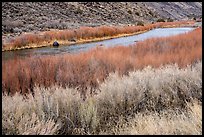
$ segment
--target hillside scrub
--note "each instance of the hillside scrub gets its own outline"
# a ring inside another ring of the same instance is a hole
[[[172,2],[168,3],[158,2],[109,2],[40,2],[36,3],[30,2],[2,2],[2,34],[7,37],[18,35],[23,32],[40,31],[46,31],[50,29],[60,29],[77,28],[81,26],[99,26],[103,24],[108,25],[117,25],[136,24],[137,22],[144,21],[144,23],[155,21],[159,18],[165,18],[169,17],[175,20],[191,19],[195,16],[197,18],[202,16],[202,2],[177,2],[179,3]],[[185,4],[185,8],[183,7]]]
[[[133,34],[153,29],[155,28],[166,27],[166,26],[171,27],[186,25],[190,25],[194,24],[194,21],[178,21],[176,22],[159,22],[152,24],[148,24],[140,26],[109,26],[89,27],[81,27],[77,29],[56,30],[40,32],[36,34],[32,33],[29,33],[23,34],[10,40],[10,42],[4,43],[3,44],[2,50],[11,50],[27,48],[32,48],[52,45],[52,41],[58,40],[62,45],[65,44],[72,44],[74,43],[70,41],[76,38],[76,42],[81,42],[84,40],[88,40],[93,41],[98,40],[98,38],[102,39],[120,36],[124,36],[127,34]]]
[[[49,86],[58,85],[64,87],[68,87],[77,88],[85,95],[88,87],[90,87],[89,92],[94,93],[95,89],[97,89],[100,83],[104,81],[111,72],[117,72],[121,75],[128,75],[129,71],[141,69],[149,65],[156,68],[166,64],[177,64],[181,68],[198,61],[202,59],[202,32],[201,28],[199,28],[187,33],[169,37],[161,38],[153,38],[143,41],[137,43],[128,47],[120,46],[109,48],[102,47],[98,47],[89,51],[77,54],[56,55],[56,56],[53,55],[41,57],[27,57],[24,59],[15,59],[2,62],[2,91],[7,94],[12,95],[17,92],[23,94],[31,92],[34,94],[33,88],[36,86],[51,87]]]
[[[181,69],[177,64],[165,65],[157,69],[150,66],[146,67],[143,69],[130,72],[128,76],[120,76],[117,72],[113,73],[110,73],[106,80],[100,84],[96,95],[92,96],[88,94],[87,99],[83,100],[80,96],[80,91],[76,88],[71,88],[67,87],[63,88],[59,86],[52,86],[48,88],[35,86],[34,91],[37,95],[28,94],[26,98],[18,93],[13,96],[2,94],[2,134],[61,134],[65,135],[70,134],[202,134],[202,111],[201,107],[202,103],[202,60],[196,63]]]

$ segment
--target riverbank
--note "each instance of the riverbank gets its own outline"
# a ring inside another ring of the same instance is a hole
[[[92,42],[95,42],[105,40],[117,38],[121,37],[125,37],[129,36],[143,33],[148,31],[150,30],[144,30],[146,31],[142,31],[129,34],[121,34],[114,36],[109,36],[100,38],[88,39],[80,39],[75,41],[77,42],[72,42],[65,40],[58,40],[58,43],[60,43],[60,46],[66,46],[64,45],[68,46],[71,45],[80,44]],[[30,49],[36,48],[47,47],[52,46],[53,43],[51,42],[44,42],[40,44],[30,44],[27,46],[19,48],[6,49],[2,49],[2,51],[13,51],[17,50]]]
[[[115,27],[110,27],[105,26],[97,27],[91,28],[93,27],[86,27],[75,30],[68,30],[60,31],[58,30],[46,32],[41,32],[38,34],[25,34],[16,38],[11,42],[7,44],[3,43],[2,51],[11,51],[27,49],[46,47],[52,46],[53,42],[53,41],[57,40],[59,42],[60,46],[69,45],[80,44],[85,43],[94,42],[111,39],[116,38],[123,37],[140,34],[156,28],[163,28],[184,27],[195,27],[195,22],[193,21],[180,21],[178,22],[160,22],[153,24],[147,24],[144,26],[135,26]],[[77,37],[77,39],[73,42],[74,41],[68,39],[74,39],[72,38]]]
[[[148,39],[134,44],[133,46],[118,46],[111,48],[96,48],[92,50],[78,54],[60,54],[57,56],[53,55],[47,56],[40,56],[36,58],[31,56],[26,57],[26,59],[22,59],[15,57],[14,59],[3,61],[2,68],[2,79],[3,83],[2,90],[13,93],[21,91],[22,93],[26,93],[32,91],[32,86],[30,87],[33,83],[49,87],[51,85],[57,82],[57,84],[62,85],[68,85],[75,88],[75,86],[83,89],[88,86],[92,86],[92,89],[97,88],[98,84],[106,78],[110,72],[117,72],[120,74],[127,74],[130,70],[141,69],[145,66],[150,65],[156,67],[160,66],[162,64],[177,63],[181,67],[185,66],[202,58],[202,29],[200,28],[183,34],[169,37]]]
[[[64,135],[75,134],[201,134],[202,128],[201,108],[202,102],[202,29],[198,28],[190,32],[174,36],[162,38],[154,38],[138,42],[136,46],[118,46],[111,48],[96,48],[87,52],[78,54],[68,54],[56,56],[50,56],[34,58],[35,57],[26,57],[26,59],[20,59],[16,58],[2,63],[2,134],[60,134]]]

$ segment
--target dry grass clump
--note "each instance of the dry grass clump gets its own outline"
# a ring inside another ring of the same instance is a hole
[[[188,111],[187,112],[183,112],[183,111],[178,109],[176,110],[166,110],[161,113],[153,112],[146,112],[135,114],[134,118],[130,118],[127,120],[121,117],[119,121],[116,126],[107,131],[103,131],[99,134],[129,135],[201,135],[202,133],[202,104],[201,106],[199,102],[193,101],[193,103],[188,103],[187,106]]]
[[[2,66],[2,89],[3,93],[7,93],[11,95],[17,92],[21,92],[23,94],[32,92],[34,95],[33,89],[35,85],[38,86],[49,87],[53,85],[58,85],[64,87],[78,88],[85,95],[89,86],[90,90],[89,92],[93,93],[98,87],[100,83],[104,81],[107,77],[109,73],[117,71],[120,75],[127,75],[129,71],[141,69],[148,65],[154,67],[158,67],[162,65],[168,64],[172,64],[176,63],[181,68],[186,66],[186,65],[194,63],[202,58],[202,32],[201,27],[193,31],[188,33],[170,37],[162,38],[154,38],[143,41],[131,46],[126,47],[122,46],[119,46],[111,48],[99,47],[83,53],[71,55],[70,54],[64,55],[55,56],[37,57],[28,57],[24,59],[16,59],[7,61],[3,61]]]
[[[112,134],[113,127],[117,127],[118,129],[116,133],[122,134],[122,133],[118,126],[118,121],[122,118],[127,122],[129,118],[134,118],[131,123],[133,126],[132,128],[128,127],[129,134],[188,134],[190,125],[189,124],[193,125],[191,130],[193,134],[201,134],[201,117],[200,106],[198,109],[190,107],[193,111],[189,110],[188,104],[196,100],[200,103],[202,103],[202,62],[198,62],[186,68],[181,69],[176,65],[170,65],[157,69],[150,67],[132,72],[129,72],[129,76],[120,76],[116,73],[112,73],[99,87],[97,94],[93,96],[88,94],[86,100],[82,100],[80,92],[76,89],[68,88],[64,88],[57,86],[53,86],[49,88],[34,87],[35,96],[29,93],[26,97],[17,93],[12,97],[4,94],[2,97],[2,128],[3,134],[95,134],[108,133]],[[159,130],[160,125],[162,121],[167,122],[162,125],[171,125],[167,129]],[[149,123],[156,129],[155,133],[150,127],[142,127]],[[162,114],[171,110],[170,117],[172,116],[172,119]],[[146,111],[155,114],[159,113],[160,117],[156,115],[147,115]],[[184,113],[180,115],[176,110],[180,110]],[[190,118],[182,115],[190,113]],[[139,130],[134,131],[135,127]],[[180,123],[177,126],[178,119]]]
[[[47,43],[57,40],[64,40],[68,42],[69,41],[73,39],[82,40],[92,39],[97,38],[109,37],[124,34],[129,34],[138,32],[148,30],[155,28],[169,26],[178,26],[185,25],[194,24],[194,21],[178,21],[176,22],[160,22],[153,24],[148,24],[144,26],[126,26],[122,27],[118,26],[119,27],[109,26],[89,27],[81,27],[77,29],[73,29],[69,30],[69,29],[58,31],[60,30],[54,30],[42,32],[38,34],[31,34],[33,33],[27,34],[23,34],[17,37],[9,43],[8,44],[4,44],[3,48],[7,49],[8,47],[12,49],[19,48],[27,46],[31,46],[33,44],[39,45],[41,44],[45,45],[46,42],[48,46],[49,44]]]
[[[181,106],[181,108],[185,107],[185,103],[190,101],[194,99],[202,101],[202,63],[197,63],[192,69],[190,65],[185,69],[181,69],[176,65],[170,65],[156,69],[149,66],[140,71],[131,72],[128,76],[124,76],[119,78],[118,74],[110,74],[108,78],[100,85],[99,89],[104,92],[100,92],[100,97],[110,102],[114,97],[114,103],[123,106],[119,102],[123,101],[127,106],[132,108],[131,110],[125,109],[123,110],[126,114],[140,111],[151,110],[159,112],[165,108],[172,108]],[[110,104],[105,106],[109,107],[113,105]],[[122,113],[121,109],[118,113]]]

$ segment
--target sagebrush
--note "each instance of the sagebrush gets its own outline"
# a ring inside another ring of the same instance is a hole
[[[80,91],[72,88],[63,88],[59,86],[54,86],[47,88],[34,87],[35,97],[28,93],[27,97],[21,95],[17,92],[14,96],[2,95],[2,133],[5,134],[107,134],[135,134],[189,134],[201,134],[202,129],[201,122],[202,124],[200,104],[202,106],[202,61],[200,61],[181,70],[177,65],[169,65],[156,69],[149,66],[141,70],[130,72],[128,76],[119,76],[118,73],[111,73],[105,81],[100,85],[96,95],[93,96],[89,94],[86,100],[83,100],[80,96]],[[191,104],[197,102],[195,105],[199,106],[198,110],[193,106],[191,107]],[[150,128],[147,124],[153,125],[154,129],[150,130]],[[126,129],[127,127],[129,130],[122,131],[122,129]],[[161,121],[167,121],[167,123],[161,123]],[[169,119],[168,114],[173,119]],[[162,115],[166,112],[168,115]],[[141,128],[142,125],[147,128]],[[133,127],[129,127],[132,123]],[[163,130],[159,130],[161,126]],[[177,124],[179,120],[181,123]],[[161,125],[156,125],[160,123]]]

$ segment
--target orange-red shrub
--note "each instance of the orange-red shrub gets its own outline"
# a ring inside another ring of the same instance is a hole
[[[170,26],[175,25],[179,25],[192,24],[195,22],[193,21],[179,21],[175,22],[159,22],[152,24],[147,24],[144,26],[127,26],[119,27],[121,26],[116,27],[112,26],[108,26],[90,27],[81,27],[78,29],[71,30],[67,30],[57,31],[58,30],[52,31],[48,31],[38,34],[25,34],[15,38],[15,40],[11,43],[7,44],[14,48],[17,47],[23,47],[31,43],[35,43],[38,44],[44,41],[48,42],[56,40],[69,40],[74,38],[81,39],[86,39],[99,38],[109,36],[115,36],[121,34],[128,34],[141,31],[148,30],[155,28],[162,27],[169,25]]]
[[[87,91],[87,87],[91,87],[90,92],[93,92],[96,87],[107,77],[110,72],[117,72],[122,75],[124,74],[128,74],[128,72],[137,69],[141,69],[148,65],[155,67],[171,63],[177,63],[181,68],[196,61],[202,59],[202,32],[201,27],[191,32],[174,36],[162,38],[152,38],[127,47],[121,46],[109,48],[99,47],[91,50],[87,52],[76,54],[69,54],[56,56],[38,57],[30,57],[23,59],[16,59],[2,62],[2,89],[4,93],[14,94],[16,92],[20,92],[23,94],[34,91],[33,90],[34,85],[48,87],[52,85],[59,85],[65,87],[76,87],[83,92]]]

